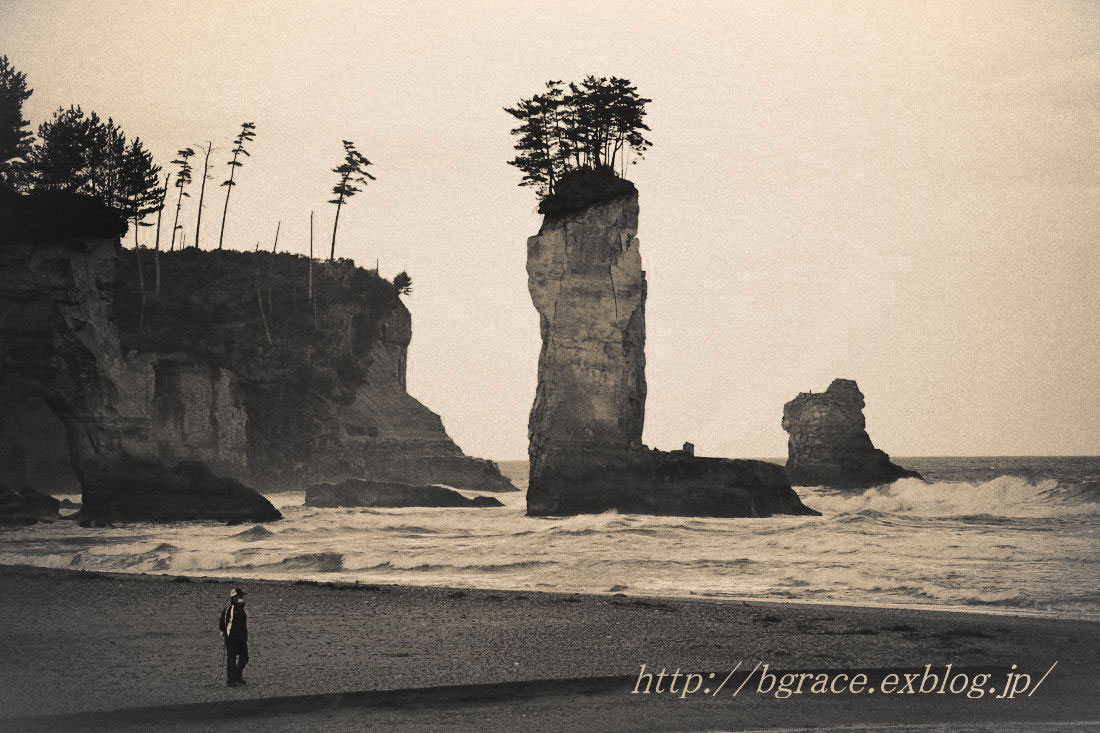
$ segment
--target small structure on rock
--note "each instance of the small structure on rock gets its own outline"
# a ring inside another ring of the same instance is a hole
[[[892,482],[900,478],[923,478],[916,471],[908,470],[894,464],[886,453],[874,447],[865,429],[864,397],[853,379],[835,379],[824,393],[802,393],[784,406],[782,426],[789,434],[786,472],[793,486],[828,486],[836,488],[863,488]]]

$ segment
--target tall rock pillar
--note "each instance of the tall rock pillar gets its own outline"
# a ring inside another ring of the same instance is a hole
[[[546,447],[640,447],[646,394],[644,345],[646,284],[636,237],[638,212],[636,193],[544,223],[540,233],[528,239],[528,286],[540,318],[542,343],[538,369],[539,381],[528,427],[533,451]]]

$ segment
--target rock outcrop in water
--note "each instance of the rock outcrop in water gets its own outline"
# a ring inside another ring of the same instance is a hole
[[[300,488],[318,481],[357,477],[410,480],[483,490],[515,490],[491,462],[466,457],[445,432],[439,417],[405,393],[405,363],[412,319],[389,282],[346,261],[313,264],[314,304],[305,299],[309,260],[289,254],[185,251],[159,255],[163,291],[155,297],[152,252],[121,251],[118,238],[125,225],[91,205],[91,216],[67,216],[65,207],[90,208],[81,198],[17,197],[5,194],[0,213],[0,414],[54,415],[68,455],[50,455],[47,460],[70,463],[84,491],[83,513],[91,516],[160,519],[203,517],[260,521],[278,516],[278,511],[244,485],[266,490]],[[27,453],[35,447],[18,436],[19,418],[0,420],[0,472],[13,485],[44,461]],[[129,470],[147,481],[146,489],[124,479]],[[212,473],[200,475],[189,462],[198,462]],[[163,492],[177,492],[180,502],[164,500]]]
[[[792,485],[813,486],[823,485],[838,488],[864,488],[891,482],[906,477],[921,478],[920,474],[893,464],[886,453],[874,447],[865,429],[864,397],[854,380],[836,379],[824,393],[802,393],[784,406],[782,426],[789,434],[787,472]]]
[[[318,483],[307,490],[305,505],[316,507],[370,507],[374,508],[417,507],[452,507],[471,508],[504,506],[501,502],[493,497],[480,496],[468,498],[455,491],[437,485],[412,485],[406,483],[349,479],[340,483]]]
[[[654,514],[717,516],[765,516],[778,513],[813,514],[795,495],[780,467],[765,462],[698,458],[681,451],[666,453],[647,449],[642,443],[646,389],[644,367],[646,281],[641,262],[636,235],[639,207],[632,185],[627,193],[553,216],[547,214],[539,234],[529,238],[527,264],[529,291],[539,316],[542,340],[536,394],[529,425],[530,480],[527,497],[529,515],[590,513],[610,510]]]
[[[58,518],[61,502],[55,498],[38,492],[28,486],[18,491],[0,483],[0,526],[7,525],[30,525],[42,521],[49,521]]]

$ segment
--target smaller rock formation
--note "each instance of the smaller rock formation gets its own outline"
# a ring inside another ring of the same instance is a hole
[[[61,502],[55,498],[40,493],[29,487],[19,490],[12,489],[0,483],[0,525],[31,525],[43,520],[47,521],[58,518]]]
[[[169,470],[161,464],[128,458],[87,466],[83,473],[83,502],[80,519],[167,522],[201,520],[264,522],[281,519],[283,515],[264,497],[235,479],[214,475],[203,463],[184,461]]]
[[[792,486],[828,486],[836,488],[863,488],[892,482],[900,478],[922,478],[920,474],[893,464],[886,453],[874,447],[865,429],[864,397],[854,380],[836,378],[824,393],[802,393],[784,406],[782,426],[789,434],[787,472]]]
[[[479,496],[468,498],[457,492],[438,485],[416,485],[397,482],[349,479],[339,483],[318,483],[307,489],[305,505],[316,507],[360,507],[383,508],[408,507],[498,507],[504,504],[492,497]]]

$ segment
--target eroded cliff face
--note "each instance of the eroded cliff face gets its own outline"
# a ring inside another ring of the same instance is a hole
[[[204,469],[176,471],[177,461],[161,452],[153,429],[154,359],[142,354],[123,355],[112,313],[114,275],[119,249],[117,237],[22,240],[6,236],[0,243],[0,344],[0,410],[26,411],[28,403],[44,402],[59,419],[66,433],[67,455],[52,456],[53,461],[69,460],[82,489],[85,516],[168,520],[194,518],[265,521],[281,517],[268,501],[236,480],[211,475]],[[30,447],[11,436],[18,426],[4,422],[4,481],[23,482],[26,465],[36,461],[26,453]],[[141,475],[141,500],[119,502],[122,483]],[[126,505],[125,513],[114,511]]]
[[[740,517],[780,513],[813,514],[791,489],[781,468],[765,462],[694,457],[682,451],[668,453],[648,449],[641,443],[646,393],[644,348],[646,283],[636,236],[639,208],[636,192],[559,217],[547,218],[538,235],[528,238],[528,288],[539,316],[542,341],[536,394],[529,425],[530,480],[527,497],[529,515],[592,513],[613,509],[638,513]]]
[[[865,429],[864,398],[855,381],[847,379],[835,379],[824,393],[802,393],[784,406],[782,426],[789,434],[787,473],[793,485],[813,486],[824,485],[839,488],[863,488],[886,483],[905,477],[921,478],[920,473],[902,468],[891,462],[886,453],[874,447]]]
[[[74,234],[50,238],[46,224],[27,234],[0,226],[0,408],[0,482],[57,492],[46,472],[28,467],[68,460],[83,491],[83,513],[93,517],[161,520],[202,518],[266,520],[279,513],[253,489],[303,489],[312,482],[359,478],[445,484],[464,489],[515,490],[492,462],[466,457],[445,432],[440,417],[405,393],[406,352],[411,336],[411,317],[389,283],[349,262],[314,264],[315,302],[305,300],[308,261],[301,257],[232,252],[181,252],[160,256],[163,290],[155,296],[152,253],[120,250],[117,232],[91,237]],[[35,444],[18,435],[20,414],[52,430],[63,425],[65,453],[58,455],[56,440]],[[139,261],[144,271],[145,304],[140,296]],[[52,426],[39,418],[44,410],[57,417]],[[53,451],[51,455],[30,455],[37,448]]]
[[[641,446],[646,392],[644,351],[646,282],[636,239],[638,206],[637,195],[590,207],[577,214],[545,223],[538,235],[529,238],[527,266],[529,290],[539,317],[543,343],[538,364],[538,385],[529,425],[532,454],[537,456],[543,446],[632,447]]]
[[[317,482],[339,482],[349,478],[430,484],[440,483],[462,489],[497,491],[515,490],[492,462],[466,456],[447,434],[439,416],[406,393],[407,351],[412,335],[411,316],[390,283],[348,261],[313,263],[313,302],[307,296],[309,261],[300,256],[263,253],[191,251],[161,255],[163,294],[142,315],[134,251],[123,252],[116,298],[124,348],[152,362],[153,430],[159,453],[174,460],[196,460],[263,490],[300,489]]]

